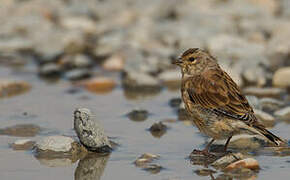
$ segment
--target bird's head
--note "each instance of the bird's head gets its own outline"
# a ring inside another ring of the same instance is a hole
[[[214,67],[218,66],[217,63],[216,59],[206,52],[205,51],[198,48],[191,48],[187,50],[186,50],[180,57],[172,62],[172,63],[181,67],[182,73],[186,75],[195,75],[201,73],[208,68]]]

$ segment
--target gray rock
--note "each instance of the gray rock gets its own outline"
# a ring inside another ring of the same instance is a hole
[[[38,141],[37,141],[36,145],[37,151],[49,151],[57,153],[67,153],[73,150],[73,145],[72,144],[76,141],[70,137],[60,136],[47,136],[49,137],[45,137]]]
[[[61,67],[58,65],[54,63],[49,63],[42,65],[39,69],[39,75],[46,77],[56,77],[60,76],[61,72]]]
[[[128,118],[133,121],[143,121],[147,119],[149,115],[149,112],[146,110],[140,109],[136,109],[132,111],[127,114]]]
[[[182,75],[180,71],[181,70],[174,69],[176,70],[171,70],[165,71],[159,74],[158,77],[163,84],[164,84],[170,88],[180,88],[181,84],[181,81]]]
[[[244,94],[249,95],[253,95],[259,97],[279,97],[286,93],[285,89],[278,88],[266,87],[262,88],[256,87],[248,87],[243,90]]]
[[[290,119],[290,106],[286,107],[282,109],[275,111],[274,114],[275,116],[280,118],[283,119]]]
[[[80,141],[88,150],[98,152],[111,152],[112,148],[107,136],[105,135],[104,130],[89,109],[83,108],[79,108],[81,109],[76,109],[74,112],[74,128],[78,137]]]
[[[235,154],[230,153],[228,154],[224,156],[223,156],[215,161],[211,164],[212,166],[218,169],[221,169],[234,162],[242,159],[245,157],[243,154],[239,153],[233,153]]]
[[[243,134],[239,135],[233,136],[232,140],[230,142],[229,147],[232,148],[248,150],[253,150],[258,149],[267,145],[271,145],[271,143],[266,138],[261,135],[254,135]]]
[[[62,57],[61,61],[60,59],[60,63],[64,69],[68,69],[83,68],[87,68],[92,67],[93,64],[90,58],[87,56],[83,54],[78,54],[76,55],[68,55],[64,57]]]
[[[266,126],[273,126],[275,122],[275,118],[272,115],[260,110],[256,109],[254,109],[255,115],[262,123],[263,124]]]
[[[35,143],[35,141],[33,141],[30,139],[21,139],[17,140],[13,143],[9,146],[11,146],[13,150],[31,150],[33,147]]]
[[[147,74],[140,72],[136,72],[127,72],[123,80],[123,86],[127,89],[139,91],[159,91],[161,88],[160,82],[158,80],[151,76]]]
[[[171,107],[176,108],[180,107],[180,106],[182,102],[181,98],[172,98],[171,100],[170,98],[169,104]]]
[[[256,109],[261,109],[261,106],[259,100],[256,96],[248,95],[250,96],[246,96],[246,98],[251,106],[252,107]]]
[[[261,105],[263,110],[265,111],[269,111],[271,112],[277,110],[283,106],[284,104],[284,102],[278,100],[273,98],[262,98],[260,99],[260,103]]]
[[[159,123],[154,123],[149,129],[149,130],[153,136],[159,138],[165,134],[168,128],[166,125],[161,122],[157,122]]]
[[[92,74],[90,70],[86,69],[75,69],[68,71],[65,73],[64,72],[64,77],[70,80],[80,80],[88,78],[92,76]]]

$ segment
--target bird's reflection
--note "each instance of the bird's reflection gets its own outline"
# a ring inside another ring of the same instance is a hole
[[[97,154],[88,154],[87,156],[80,160],[77,167],[75,171],[75,180],[100,180],[106,166],[107,162],[109,158],[109,154],[105,154],[101,155]]]

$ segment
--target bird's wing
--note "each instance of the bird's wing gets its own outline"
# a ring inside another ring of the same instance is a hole
[[[189,78],[185,83],[185,88],[186,88],[192,103],[197,104],[205,108],[213,111],[217,114],[223,115],[228,117],[245,121],[248,124],[252,124],[256,119],[253,114],[253,109],[252,109],[244,95],[242,95],[240,89],[227,73],[220,69],[216,69],[214,70],[209,70],[201,75],[197,75]]]

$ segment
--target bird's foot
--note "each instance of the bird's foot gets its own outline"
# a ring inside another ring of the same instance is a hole
[[[192,152],[192,154],[203,155],[207,157],[217,157],[215,155],[210,153],[207,149],[201,150],[194,149]]]

